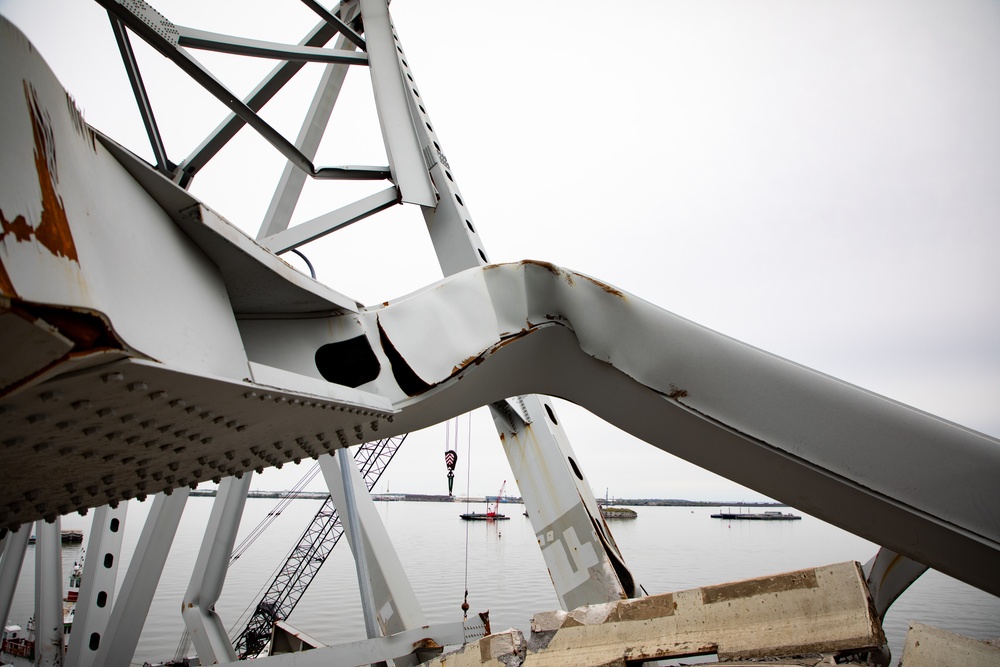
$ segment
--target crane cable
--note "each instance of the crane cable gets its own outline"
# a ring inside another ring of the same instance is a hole
[[[468,583],[469,539],[470,521],[466,521],[466,527],[465,550],[465,589],[463,602],[461,606],[463,613],[463,622],[468,620],[468,611],[470,607],[468,603]],[[466,505],[466,512],[469,513],[470,509],[469,505],[470,501],[471,457],[471,418],[472,414],[470,411],[467,427],[467,453],[466,457],[467,463],[467,482]],[[456,449],[458,446],[458,428],[459,418],[456,418],[456,430],[455,441]]]

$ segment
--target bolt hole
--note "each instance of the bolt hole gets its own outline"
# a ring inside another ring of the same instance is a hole
[[[113,532],[118,532],[120,527],[120,522],[118,518],[113,518],[109,525],[109,529]]]
[[[89,642],[89,648],[92,652],[98,650],[100,643],[100,634],[95,632],[90,635]]]
[[[103,608],[106,606],[108,597],[107,592],[101,591],[97,594],[96,603],[99,608]]]
[[[582,481],[584,478],[580,470],[575,462],[572,457],[568,457],[568,460],[575,475]]]
[[[490,262],[489,261],[484,253],[482,249],[478,249],[478,253],[481,257],[482,261],[488,264]]]
[[[548,417],[553,424],[558,424],[558,422],[551,407],[547,404],[544,404],[545,409]]]
[[[472,233],[475,233],[475,230],[471,222],[467,218],[465,221],[467,225],[467,226]]]
[[[114,561],[114,557],[112,553],[107,553],[104,557],[103,563],[105,568],[111,569]]]

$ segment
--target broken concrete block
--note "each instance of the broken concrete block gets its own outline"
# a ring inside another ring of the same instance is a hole
[[[1000,664],[1000,647],[916,622],[911,622],[907,635],[899,667],[995,667]]]

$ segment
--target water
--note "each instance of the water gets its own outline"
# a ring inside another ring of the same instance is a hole
[[[509,522],[463,522],[458,516],[465,504],[388,502],[377,505],[429,622],[461,621],[461,605],[467,585],[471,613],[489,609],[494,631],[514,627],[528,632],[533,612],[558,608],[533,532],[520,504],[502,505]],[[660,593],[849,560],[865,561],[876,551],[873,544],[808,516],[793,522],[729,522],[710,518],[713,508],[637,507],[638,519],[611,521],[612,531],[636,578],[649,593]],[[909,621],[914,620],[980,639],[1000,637],[1000,599],[930,570],[893,605],[884,625],[894,657],[899,658]],[[182,631],[179,609],[211,506],[211,498],[190,498],[139,645],[134,664],[172,658]],[[289,620],[311,636],[330,644],[364,638],[364,629],[353,561],[345,539],[335,550]],[[234,637],[242,626],[236,621],[251,607],[321,503],[302,499],[291,504],[269,530],[231,567],[223,595],[216,607]],[[23,624],[32,613],[34,548],[29,546],[10,618]],[[122,555],[122,568],[128,566],[149,502],[130,504]],[[250,532],[275,504],[274,500],[248,499],[240,537]],[[89,519],[75,515],[63,518],[63,527],[90,530]],[[64,548],[64,570],[67,574],[80,549]]]

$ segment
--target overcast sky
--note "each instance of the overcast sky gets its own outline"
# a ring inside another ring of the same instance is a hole
[[[589,274],[734,338],[993,436],[1000,435],[1000,4],[994,0],[940,1],[550,1],[519,5],[453,0],[396,0],[391,7],[395,24],[427,109],[492,262],[543,259]],[[144,156],[150,153],[105,16],[99,5],[71,0],[0,0],[0,11],[26,31],[93,125]],[[413,291],[441,277],[418,209],[399,208],[304,248],[324,283],[372,305]],[[558,413],[596,495],[729,500],[758,499],[759,495],[655,450],[563,401]],[[243,132],[238,140],[196,179],[192,192],[254,236],[282,163],[274,150]],[[226,112],[134,38],[155,111],[172,160],[182,161]],[[299,2],[153,2],[174,23],[245,36],[296,42],[316,20]],[[317,164],[386,164],[365,69],[352,70]],[[411,435],[376,490],[436,493],[446,491],[443,425]],[[464,421],[456,487],[481,496],[513,481],[486,409],[472,414],[471,476]],[[310,65],[303,80],[265,109],[265,117],[293,138],[320,68]],[[385,185],[311,184],[295,218],[302,221]],[[272,64],[213,54],[197,55],[240,95],[245,94]],[[288,488],[305,466],[259,475],[257,487]]]

